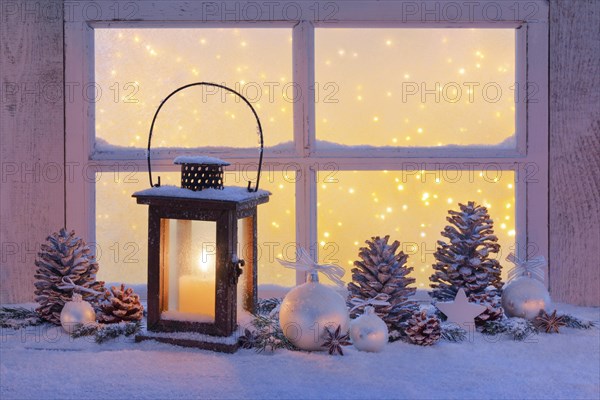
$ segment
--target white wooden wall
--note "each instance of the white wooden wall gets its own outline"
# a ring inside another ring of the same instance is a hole
[[[64,224],[65,187],[64,182],[64,105],[62,97],[63,77],[63,21],[51,12],[61,0],[44,0],[40,1],[12,0],[2,3],[0,19],[0,173],[0,304],[33,300],[33,278],[35,253],[47,235]],[[600,21],[600,2],[593,0],[551,0],[550,57],[550,287],[554,299],[578,304],[600,305],[599,230],[600,113],[599,108],[600,45],[598,40]]]
[[[552,0],[550,7],[550,177],[550,288],[552,296],[555,300],[585,305],[600,305],[600,0]]]
[[[0,1],[0,223],[0,303],[33,301],[33,280],[35,254],[49,233],[62,227],[64,223],[64,137],[63,68],[62,14],[56,14],[63,9],[61,2],[49,0],[37,1]]]

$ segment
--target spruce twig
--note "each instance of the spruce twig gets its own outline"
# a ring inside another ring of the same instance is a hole
[[[96,343],[100,344],[123,335],[123,336],[128,337],[138,333],[141,329],[141,321],[136,321],[134,322],[124,322],[112,324],[105,324],[97,323],[81,325],[75,329],[71,335],[71,337],[76,338],[93,335]]]
[[[43,324],[44,322],[35,311],[27,309],[23,307],[0,307],[0,327],[3,328],[18,329],[29,326],[37,326]]]
[[[455,324],[447,323],[442,323],[442,339],[452,342],[459,342],[464,341],[467,337],[467,333],[464,329],[459,326]]]
[[[562,314],[561,316],[566,327],[577,329],[583,329],[585,330],[593,328],[597,326],[597,323],[593,321],[584,320],[569,314]]]

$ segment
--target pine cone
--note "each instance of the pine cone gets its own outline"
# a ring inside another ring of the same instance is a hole
[[[138,321],[142,319],[143,313],[143,308],[138,295],[134,293],[132,288],[125,289],[125,285],[121,284],[120,288],[113,287],[105,292],[104,297],[100,304],[100,311],[97,317],[99,322],[108,323],[117,323],[123,321]]]
[[[438,300],[448,301],[453,299],[460,288],[464,289],[467,296],[484,293],[488,285],[500,290],[502,286],[501,275],[501,266],[497,260],[489,258],[490,253],[498,253],[500,248],[497,242],[497,238],[493,233],[493,222],[490,218],[486,208],[469,201],[467,205],[459,204],[460,212],[450,210],[447,219],[451,224],[445,228],[441,235],[449,239],[449,243],[439,240],[437,250],[434,256],[437,261],[432,268],[437,271],[430,277],[432,290],[429,295]]]
[[[415,279],[407,276],[413,269],[406,266],[407,256],[401,251],[395,254],[401,242],[395,241],[390,245],[388,243],[389,235],[382,238],[373,236],[372,241],[365,242],[368,246],[360,249],[359,257],[363,260],[353,262],[356,267],[352,269],[352,282],[348,283],[349,299],[356,298],[365,300],[373,298],[382,292],[389,295],[390,306],[380,306],[376,308],[377,313],[387,324],[390,332],[398,329],[403,321],[410,317],[416,306],[414,302],[408,301],[408,297],[413,295],[417,289],[408,286],[415,283]],[[358,311],[351,314],[355,318],[359,313]]]
[[[469,301],[478,304],[486,306],[486,310],[481,314],[475,318],[475,322],[476,326],[484,326],[486,322],[501,320],[504,314],[503,309],[501,306],[500,300],[498,297],[491,295],[487,293],[476,295],[478,294],[471,294],[469,297]]]
[[[416,312],[412,316],[412,318],[407,321],[407,326],[405,330],[405,333],[410,341],[414,344],[425,346],[434,345],[441,337],[441,329],[440,320],[435,316],[428,316],[426,310]]]
[[[76,285],[102,292],[104,283],[96,281],[95,277],[99,267],[90,249],[81,238],[75,236],[74,230],[69,233],[63,228],[59,233],[54,233],[46,239],[48,243],[41,245],[41,249],[35,262],[37,268],[34,276],[36,280],[35,285],[35,301],[40,304],[36,310],[40,317],[55,324],[60,325],[60,314],[65,303],[71,300],[73,289],[60,289],[63,277],[68,277]],[[93,305],[97,302],[97,295],[83,292],[81,297]]]

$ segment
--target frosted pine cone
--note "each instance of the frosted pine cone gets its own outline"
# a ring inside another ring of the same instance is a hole
[[[481,314],[475,318],[475,324],[478,326],[483,326],[487,322],[494,321],[502,319],[504,313],[500,303],[500,299],[499,298],[486,293],[477,295],[473,294],[469,296],[469,301],[478,304],[485,306],[486,310]]]
[[[60,315],[65,303],[71,300],[73,292],[73,288],[60,288],[64,283],[62,278],[68,278],[76,285],[96,291],[102,291],[104,283],[96,281],[96,274],[99,267],[89,246],[80,238],[76,236],[74,231],[67,232],[64,228],[47,237],[47,242],[41,245],[41,249],[35,261],[37,268],[35,274],[35,301],[40,305],[36,310],[40,317],[55,324],[60,325]],[[84,300],[96,305],[97,295],[85,291],[81,293]]]
[[[502,288],[501,273],[501,264],[492,256],[500,250],[497,238],[493,230],[493,221],[490,217],[487,209],[469,201],[467,205],[459,204],[460,211],[449,210],[447,220],[451,225],[446,226],[441,235],[448,239],[447,241],[439,240],[437,249],[434,255],[436,261],[433,265],[434,273],[430,277],[432,290],[430,294],[435,300],[446,301],[453,300],[459,289],[463,288],[467,296],[471,294],[483,294],[490,285],[498,290]]]
[[[388,295],[390,305],[377,307],[377,313],[387,325],[390,331],[398,329],[403,321],[410,317],[416,307],[415,303],[408,298],[417,290],[411,286],[416,280],[408,275],[414,270],[406,265],[408,256],[399,249],[401,243],[396,241],[388,245],[389,235],[384,237],[373,237],[365,242],[368,246],[360,248],[359,261],[354,262],[355,268],[352,269],[352,282],[348,283],[349,298],[356,298],[364,300],[371,299],[382,293]],[[353,312],[352,316],[358,316],[359,312]]]
[[[405,332],[409,340],[414,344],[425,346],[434,345],[441,337],[441,329],[440,320],[435,316],[428,316],[426,309],[413,314],[411,318],[407,322],[407,327]]]
[[[132,288],[125,289],[125,285],[121,284],[120,288],[113,287],[105,292],[104,297],[100,304],[100,311],[98,317],[98,322],[109,323],[117,323],[123,321],[138,321],[142,319],[143,313],[143,308],[138,295],[134,293]]]

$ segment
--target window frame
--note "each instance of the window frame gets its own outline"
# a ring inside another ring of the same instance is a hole
[[[66,219],[68,227],[82,233],[91,242],[95,241],[95,172],[115,171],[113,166],[125,163],[133,165],[140,171],[147,171],[144,151],[95,152],[94,103],[86,100],[82,89],[94,81],[94,50],[93,29],[98,28],[167,27],[287,27],[292,29],[292,56],[293,80],[307,94],[293,104],[293,147],[288,150],[265,151],[265,166],[276,170],[293,164],[300,175],[296,182],[296,242],[307,249],[317,243],[317,171],[333,162],[341,170],[404,170],[417,166],[421,169],[476,169],[492,162],[503,170],[515,171],[516,252],[519,257],[525,256],[529,249],[548,258],[548,6],[545,0],[532,0],[525,2],[498,2],[486,0],[475,3],[452,3],[468,11],[452,21],[441,18],[446,4],[434,1],[365,1],[279,2],[279,14],[273,6],[258,18],[243,20],[243,2],[227,1],[216,3],[177,1],[134,2],[122,0],[95,3],[94,12],[76,12],[65,7],[65,169],[68,173],[66,185]],[[521,101],[515,102],[515,130],[517,142],[515,149],[473,148],[409,148],[361,150],[317,150],[316,145],[314,88],[315,76],[315,29],[328,27],[429,28],[516,28],[515,61],[516,81],[521,89],[532,83],[537,84],[536,102]],[[176,153],[168,150],[153,154],[153,167],[161,171],[177,171],[171,162]],[[212,154],[226,159],[234,165],[251,163],[257,155],[236,150]],[[284,11],[293,8],[301,13],[301,20],[290,20]],[[296,283],[304,282],[304,274],[297,273]],[[210,12],[208,6],[216,7],[221,14]]]

